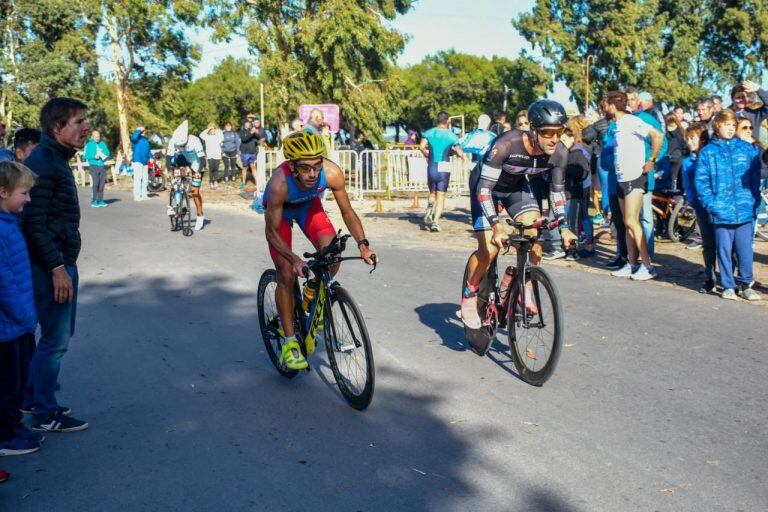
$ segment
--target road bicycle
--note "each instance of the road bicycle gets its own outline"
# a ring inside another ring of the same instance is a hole
[[[308,268],[318,281],[318,287],[307,311],[302,308],[302,293],[297,280],[294,281],[295,308],[293,315],[293,324],[302,353],[306,358],[313,353],[318,336],[324,340],[330,366],[341,394],[350,406],[358,410],[363,410],[368,407],[373,397],[375,377],[374,359],[369,335],[362,315],[351,295],[332,276],[332,268],[343,261],[363,259],[359,257],[342,257],[349,235],[341,235],[340,231],[325,249],[312,253],[304,253]],[[258,315],[262,336],[269,358],[280,374],[291,379],[299,372],[280,365],[280,356],[283,344],[283,334],[275,299],[277,276],[275,269],[268,269],[261,276],[258,287]],[[307,271],[304,277],[308,279],[311,274]],[[374,264],[372,272],[376,269],[376,258]],[[308,365],[306,372],[312,370]]]
[[[171,231],[177,231],[181,230],[184,236],[191,236],[194,232],[192,226],[189,187],[190,189],[189,181],[186,174],[177,169],[171,181],[170,186],[169,204],[167,213],[169,217],[171,226]]]
[[[513,246],[516,251],[516,267],[508,266],[500,284],[496,257],[479,284],[477,305],[482,324],[481,329],[474,329],[464,326],[471,350],[480,356],[484,356],[495,339],[498,329],[506,327],[508,331],[508,341],[511,358],[521,379],[532,385],[541,386],[551,377],[559,358],[564,332],[562,303],[559,292],[550,274],[544,269],[530,264],[529,255],[544,229],[556,229],[558,221],[547,224],[546,218],[528,225],[506,219],[514,231],[505,244],[505,255]],[[468,279],[471,256],[465,268],[464,277],[464,287]],[[531,237],[523,233],[527,229],[536,229],[537,234]]]

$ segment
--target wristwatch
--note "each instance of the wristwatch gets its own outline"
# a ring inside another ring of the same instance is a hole
[[[371,246],[370,245],[369,241],[365,238],[364,238],[357,242],[358,249],[361,246],[359,245],[364,245],[367,247]]]

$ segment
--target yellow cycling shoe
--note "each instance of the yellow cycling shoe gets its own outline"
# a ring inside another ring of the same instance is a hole
[[[280,359],[280,364],[285,367],[291,370],[303,370],[308,367],[308,363],[306,359],[302,354],[298,342],[292,341],[287,343],[282,347]]]

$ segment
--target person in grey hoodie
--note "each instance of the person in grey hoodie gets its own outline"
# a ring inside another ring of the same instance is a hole
[[[238,132],[234,130],[232,122],[226,122],[223,134],[223,140],[221,143],[221,147],[224,165],[223,182],[235,182],[236,173],[241,170],[237,163],[237,159],[240,154],[240,150],[241,140]]]

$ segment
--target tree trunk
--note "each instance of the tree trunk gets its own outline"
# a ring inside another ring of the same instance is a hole
[[[127,88],[127,77],[120,59],[120,43],[117,31],[117,20],[113,17],[108,19],[107,27],[112,46],[113,62],[115,69],[115,87],[118,116],[120,141],[122,151],[126,161],[130,161],[132,154],[132,146],[130,140],[127,115],[127,103],[128,99]]]

